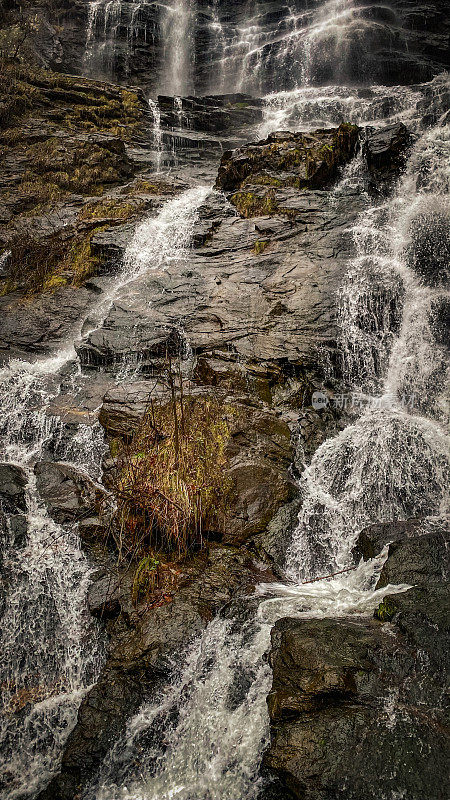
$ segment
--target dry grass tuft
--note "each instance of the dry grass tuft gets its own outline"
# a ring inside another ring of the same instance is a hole
[[[201,548],[206,536],[223,533],[228,511],[231,485],[224,475],[226,461],[225,448],[230,435],[224,407],[215,400],[206,398],[180,397],[173,396],[172,401],[158,408],[151,404],[130,443],[124,446],[117,460],[117,466],[112,488],[116,497],[117,509],[115,537],[122,557],[144,558],[156,552],[175,553],[178,558]],[[143,571],[148,574],[149,562],[141,562]]]

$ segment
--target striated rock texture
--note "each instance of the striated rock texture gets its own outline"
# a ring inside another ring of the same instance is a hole
[[[243,186],[237,193],[231,189],[231,205],[221,194],[211,193],[199,210],[199,220],[194,229],[194,249],[189,260],[189,267],[180,273],[178,265],[168,265],[163,271],[153,270],[141,279],[139,297],[135,285],[124,291],[120,304],[112,308],[103,326],[91,334],[78,349],[81,362],[87,367],[111,367],[127,357],[138,356],[143,368],[148,370],[166,348],[176,353],[180,345],[180,333],[199,358],[198,367],[200,380],[214,385],[227,378],[230,361],[243,362],[262,388],[258,375],[264,376],[263,362],[276,373],[281,363],[288,361],[294,371],[317,362],[317,347],[335,347],[334,295],[352,245],[345,233],[364,201],[357,189],[351,187],[332,201],[328,190],[308,187],[329,186],[337,179],[337,166],[349,160],[356,147],[357,128],[343,126],[338,130],[306,136],[278,135],[267,145],[256,145],[224,155],[217,182],[228,187]],[[103,253],[107,257],[108,244],[103,238]],[[304,177],[307,167],[314,173],[312,178]],[[210,370],[203,357],[214,360]],[[236,364],[232,369],[238,373],[241,368]],[[144,299],[152,296],[151,306]]]
[[[450,675],[448,577],[448,526],[437,521],[413,520],[372,526],[362,533],[358,547],[369,556],[390,541],[388,558],[378,581],[378,588],[394,583],[409,583],[415,587],[405,593],[385,597],[372,621],[353,619],[304,621],[284,619],[277,622],[272,634],[271,663],[274,675],[268,702],[272,728],[272,742],[265,758],[266,765],[275,771],[294,797],[303,800],[335,800],[342,798],[369,800],[391,795],[400,784],[411,800],[440,800],[447,796],[448,754],[448,717],[445,701],[445,689]]]

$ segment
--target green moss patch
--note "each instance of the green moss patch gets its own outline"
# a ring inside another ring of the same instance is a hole
[[[261,196],[251,191],[239,191],[232,195],[230,199],[232,203],[237,209],[240,215],[245,218],[275,214],[278,210],[275,189],[271,189]]]
[[[123,221],[127,221],[136,218],[139,214],[146,206],[145,202],[128,202],[114,198],[107,198],[104,200],[87,203],[81,210],[79,214],[79,219],[83,221],[89,221],[99,219],[107,219]]]
[[[379,604],[378,609],[374,613],[374,617],[382,622],[390,622],[393,618],[397,611],[397,607],[390,599],[385,599]]]

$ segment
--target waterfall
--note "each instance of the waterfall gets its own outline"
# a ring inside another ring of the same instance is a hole
[[[51,401],[59,394],[63,373],[76,368],[74,346],[70,344],[55,355],[32,363],[14,360],[0,371],[0,394],[3,414],[0,430],[3,460],[20,465],[27,473],[27,515],[28,533],[25,542],[19,546],[12,530],[8,529],[2,545],[2,575],[5,582],[6,594],[0,630],[2,703],[0,721],[0,746],[7,800],[35,795],[58,770],[64,744],[76,721],[77,709],[89,685],[96,680],[104,656],[102,638],[87,609],[86,600],[92,569],[81,547],[76,525],[57,525],[48,515],[38,494],[33,469],[34,464],[45,457],[46,448],[58,437],[60,423],[49,412]],[[168,201],[157,216],[151,216],[138,226],[127,250],[121,274],[111,281],[108,289],[95,308],[89,310],[89,320],[100,326],[118,294],[147,271],[187,258],[196,211],[210,189],[197,186]],[[74,457],[77,468],[83,464],[95,474],[101,449],[98,437],[82,425],[64,448],[64,458]]]
[[[193,41],[193,30],[195,18],[195,5],[194,0],[172,0],[171,5],[166,6],[165,15],[161,24],[164,46],[164,73],[162,79],[162,87],[161,92],[171,96],[180,95],[186,96],[193,93],[194,87],[193,64],[194,60]]]
[[[256,800],[265,784],[259,765],[270,737],[266,701],[272,678],[266,657],[272,625],[284,615],[306,619],[371,614],[384,595],[407,590],[406,584],[375,589],[388,549],[349,572],[329,578],[319,577],[347,569],[358,534],[368,523],[421,516],[436,517],[448,510],[449,460],[448,420],[449,371],[439,317],[450,301],[442,276],[450,214],[448,199],[450,129],[443,116],[427,131],[422,122],[424,92],[438,100],[447,76],[439,76],[426,85],[384,87],[372,83],[371,45],[377,29],[364,0],[328,0],[321,4],[286,2],[287,11],[272,25],[255,0],[245,0],[225,16],[220,1],[169,0],[157,5],[164,65],[158,88],[174,97],[173,108],[181,127],[184,95],[195,92],[195,38],[202,13],[212,42],[201,83],[212,91],[267,92],[260,138],[277,129],[306,130],[349,122],[371,125],[402,120],[415,132],[406,170],[388,198],[374,200],[369,197],[352,230],[354,249],[337,296],[342,366],[347,389],[340,399],[350,418],[346,427],[319,447],[298,481],[303,504],[283,564],[284,582],[258,585],[254,596],[235,599],[178,658],[169,686],[143,703],[81,797],[90,800]],[[3,658],[0,668],[3,707],[0,722],[0,746],[5,762],[5,800],[33,797],[58,770],[64,745],[75,723],[79,704],[100,671],[105,654],[101,631],[87,614],[86,599],[92,567],[82,549],[76,525],[59,526],[49,517],[38,494],[33,468],[51,447],[98,480],[103,441],[100,427],[81,426],[61,444],[61,423],[52,416],[51,407],[69,373],[75,388],[79,375],[75,348],[70,342],[57,353],[31,363],[14,359],[0,371],[2,459],[22,467],[27,474],[27,538],[19,546],[10,527],[5,530],[2,554],[7,597],[0,635]],[[137,226],[125,252],[121,273],[110,279],[103,294],[73,335],[75,340],[102,325],[113,304],[129,292],[141,293],[147,272],[175,264],[187,269],[195,222],[210,189],[196,186],[166,202],[156,216],[152,212]],[[121,27],[127,27],[128,60],[142,3],[96,0],[89,4],[84,73],[111,76],[117,68]],[[157,172],[163,168],[163,144],[159,104],[149,100]],[[361,156],[342,177],[342,181],[363,183]],[[130,363],[114,376],[118,383],[130,377]]]

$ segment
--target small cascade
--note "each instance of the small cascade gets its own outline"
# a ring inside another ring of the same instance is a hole
[[[145,43],[147,39],[147,28],[146,23],[142,24],[140,19],[142,7],[146,4],[144,0],[137,0],[137,2],[130,2],[130,7],[128,20],[126,28],[126,42],[125,57],[124,72],[125,76],[129,77],[131,70],[131,64],[134,52],[135,44],[138,37],[141,33],[141,28],[142,30]]]
[[[161,117],[159,105],[157,100],[148,99],[148,103],[153,122],[153,140],[156,153],[156,170],[158,174],[161,169],[161,164],[163,149],[163,140],[161,124]]]
[[[178,123],[178,128],[183,128],[184,119],[183,108],[183,102],[181,97],[175,96],[174,99],[174,110],[177,117]]]
[[[193,65],[194,61],[193,47],[194,41],[195,4],[192,0],[171,0],[171,4],[166,6],[164,16],[161,23],[162,39],[164,46],[164,70],[161,81],[161,92],[170,96],[186,96],[193,93],[194,87]]]
[[[121,23],[122,9],[121,0],[94,0],[89,5],[86,41],[83,62],[84,73],[89,77],[98,76],[109,77],[114,74],[118,31]]]
[[[332,125],[338,125],[345,121],[355,124],[380,125],[389,122],[402,122],[407,125],[417,125],[418,115],[417,107],[423,97],[423,91],[420,86],[416,87],[393,86],[389,87],[372,85],[370,89],[341,85],[329,85],[325,87],[302,86],[292,91],[274,93],[265,97],[264,118],[258,134],[265,138],[272,130],[311,130]],[[445,80],[445,75],[436,79],[433,83],[437,93]]]
[[[450,217],[446,196],[448,189],[447,159],[450,155],[450,129],[439,125],[419,138],[410,157],[407,170],[393,198],[380,206],[368,209],[361,217],[354,231],[357,254],[351,265],[341,293],[341,324],[344,367],[362,413],[355,423],[319,448],[304,476],[304,503],[294,541],[287,555],[287,571],[292,580],[309,579],[318,566],[325,572],[348,567],[349,539],[354,542],[361,528],[372,520],[383,521],[445,513],[448,509],[448,487],[450,475],[449,444],[446,429],[449,418],[448,400],[450,387],[447,357],[433,330],[432,307],[449,297],[439,286],[432,288],[425,285],[412,267],[414,260],[411,244],[412,230],[419,231],[417,248],[435,232],[431,245],[427,243],[430,269],[447,243]],[[426,208],[427,230],[417,228],[417,221]],[[447,215],[444,227],[441,215]]]
[[[128,78],[131,72],[132,61],[136,43],[139,39],[145,43],[147,36],[147,23],[141,12],[147,4],[146,0],[133,0],[124,3],[120,0],[94,0],[89,3],[85,47],[83,59],[83,72],[87,77],[114,78]]]

